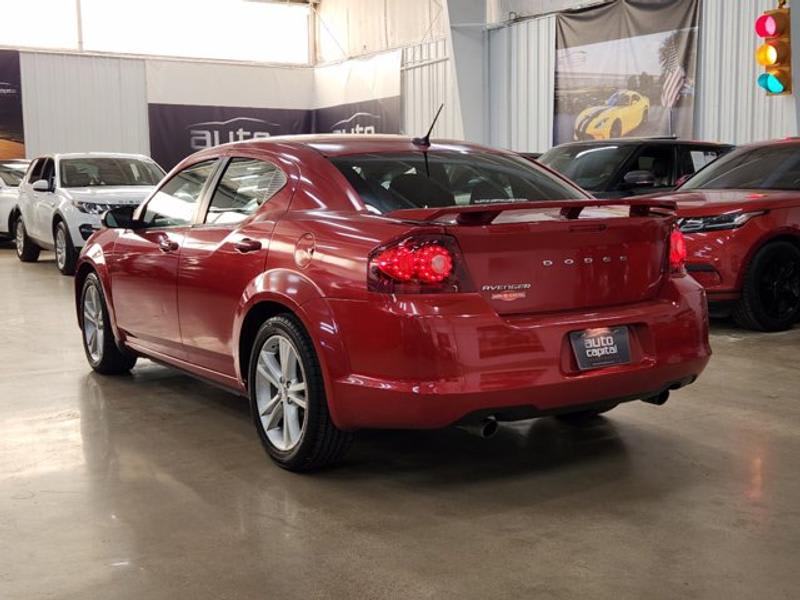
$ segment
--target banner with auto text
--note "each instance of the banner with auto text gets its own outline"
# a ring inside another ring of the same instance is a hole
[[[699,0],[657,0],[647,1],[614,0],[600,6],[557,14],[554,135],[554,144],[577,140],[599,140],[623,137],[677,136],[691,138],[693,134],[699,12]]]
[[[148,67],[148,108],[151,156],[167,170],[193,152],[224,143],[281,135],[313,133],[400,133],[400,53],[395,51],[363,59],[355,59],[311,69],[278,69],[273,67],[237,66],[221,71],[218,65],[192,65],[187,69],[179,69],[173,65],[153,65]],[[204,82],[215,77],[220,82],[219,86],[205,86]],[[219,101],[230,98],[230,106]]]
[[[25,158],[20,61],[19,52],[14,50],[0,50],[0,159]]]

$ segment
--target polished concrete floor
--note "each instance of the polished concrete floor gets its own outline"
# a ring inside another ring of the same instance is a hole
[[[72,280],[59,275],[50,257],[37,264],[21,265],[10,248],[0,248],[0,598],[148,599],[173,598],[798,598],[800,579],[800,331],[761,336],[718,324],[713,331],[714,358],[703,378],[662,407],[633,402],[588,427],[572,428],[550,419],[504,427],[488,442],[459,431],[363,433],[343,467],[314,475],[293,475],[273,466],[263,454],[242,400],[144,360],[130,377],[104,378],[91,374],[82,353],[72,305]]]

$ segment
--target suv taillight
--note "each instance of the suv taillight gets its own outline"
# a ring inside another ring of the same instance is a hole
[[[676,228],[671,231],[670,240],[669,257],[670,271],[674,274],[681,274],[685,272],[685,264],[688,254],[686,242],[684,235],[679,229]]]
[[[429,234],[413,236],[379,247],[370,254],[368,264],[368,291],[384,293],[441,293],[470,291],[472,286],[463,260],[463,256],[455,239],[446,235]]]

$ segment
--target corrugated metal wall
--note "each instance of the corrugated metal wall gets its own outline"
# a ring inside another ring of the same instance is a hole
[[[149,144],[145,68],[144,60],[22,52],[21,57],[21,68],[26,155],[31,157],[50,152],[89,151],[113,151],[149,154]]]
[[[552,145],[554,90],[555,52],[555,16],[529,20],[511,26],[493,30],[489,34],[489,123],[490,141],[492,145],[520,151],[545,151]]]
[[[463,128],[453,67],[449,56],[447,43],[444,39],[408,47],[403,50],[401,73],[402,116],[401,129],[405,135],[423,135],[428,129],[437,109],[442,102],[445,106],[433,132],[434,137],[457,139],[463,138]]]
[[[756,86],[756,79],[760,71],[754,57],[758,39],[753,30],[753,24],[760,13],[776,6],[775,0],[703,0],[700,52],[698,62],[698,76],[695,133],[699,139],[717,140],[739,144],[780,137],[798,135],[793,96],[767,98]]]

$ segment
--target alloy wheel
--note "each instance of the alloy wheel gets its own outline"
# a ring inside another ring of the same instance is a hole
[[[95,286],[91,286],[86,289],[83,302],[83,327],[84,341],[89,355],[91,359],[95,364],[100,362],[103,357],[104,331],[104,322],[102,305],[99,293]]]
[[[67,245],[66,236],[63,227],[58,226],[56,230],[55,248],[56,262],[59,270],[63,270],[66,262],[66,243]]]
[[[15,242],[17,254],[21,256],[24,250],[25,234],[24,225],[21,219],[17,219],[16,223],[15,232]]]
[[[775,319],[784,319],[790,316],[793,312],[797,311],[800,304],[800,262],[792,257],[787,257],[782,260],[775,260],[767,266],[762,275],[760,288],[762,305],[766,314]]]
[[[277,334],[267,339],[260,351],[256,369],[256,404],[260,420],[269,441],[278,450],[286,452],[296,447],[301,440],[305,429],[307,408],[307,389],[304,367],[293,342],[285,336]]]

